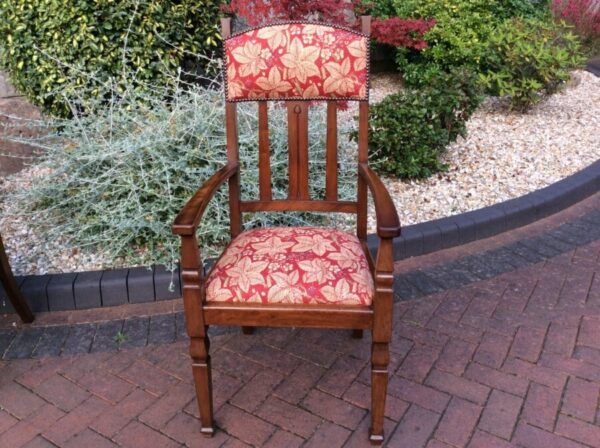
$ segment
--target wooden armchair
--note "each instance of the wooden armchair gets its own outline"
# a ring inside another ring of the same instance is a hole
[[[392,239],[400,234],[400,224],[394,205],[383,183],[368,165],[368,76],[370,17],[362,17],[362,34],[342,27],[308,22],[294,22],[265,26],[230,35],[229,18],[222,21],[225,51],[227,164],[210,178],[187,203],[176,218],[171,230],[182,238],[181,261],[183,295],[194,378],[201,419],[201,432],[210,437],[214,432],[210,355],[207,329],[209,325],[240,325],[247,335],[257,326],[338,328],[354,330],[359,337],[364,329],[372,330],[372,421],[369,440],[377,445],[382,442],[392,320],[393,284]],[[338,201],[337,184],[337,103],[341,101],[359,101],[358,175],[357,201]],[[230,226],[232,241],[205,278],[195,229],[215,191],[226,182],[229,187]],[[236,116],[236,104],[240,101],[258,101],[259,200],[241,201]],[[355,213],[357,217],[356,236],[339,230],[309,227],[242,230],[241,212],[302,211]],[[267,100],[285,101],[288,114],[289,191],[287,200],[273,200],[271,192]],[[312,101],[327,101],[326,178],[325,200],[311,200],[308,185],[308,111]],[[377,256],[374,261],[366,245],[368,188],[373,195],[380,241]]]

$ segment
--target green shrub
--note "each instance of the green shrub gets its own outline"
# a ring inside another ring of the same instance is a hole
[[[400,17],[432,17],[436,19],[436,26],[426,34],[425,38],[430,46],[419,53],[408,50],[399,50],[397,60],[401,71],[405,76],[407,83],[414,85],[420,81],[422,77],[428,78],[440,71],[446,71],[453,67],[466,66],[477,71],[480,60],[484,53],[486,40],[494,20],[488,0],[405,0],[395,2],[396,12]]]
[[[584,62],[578,37],[560,25],[534,19],[515,18],[506,21],[497,28],[490,39],[485,61],[487,72],[480,76],[488,92],[493,95],[510,97],[511,108],[524,111],[540,101],[546,95],[555,93],[570,77],[570,70],[581,66]]]
[[[98,95],[102,90],[99,85],[110,80],[120,84],[119,94],[127,87],[139,88],[145,86],[172,82],[172,75],[184,64],[192,71],[203,65],[202,61],[186,56],[193,53],[207,54],[217,48],[219,40],[218,19],[220,0],[81,0],[76,2],[67,0],[0,0],[0,66],[8,72],[15,87],[47,112],[64,117],[71,113],[63,95],[81,91],[82,86],[89,86],[85,95]],[[123,77],[134,73],[135,84]]]
[[[501,19],[516,17],[531,18],[550,17],[550,0],[497,0],[491,2],[492,11],[495,16]]]
[[[403,178],[413,178],[426,177],[446,168],[439,158],[447,145],[466,133],[466,121],[480,103],[481,97],[476,75],[465,69],[458,69],[448,73],[439,73],[431,78],[431,83],[419,89],[407,89],[386,98],[371,109],[370,145],[377,159],[381,159],[380,170]]]
[[[168,101],[161,95],[135,91],[130,96],[107,102],[97,100],[85,114],[78,114],[71,119],[53,119],[46,125],[54,131],[39,140],[21,140],[44,148],[44,157],[37,169],[39,175],[29,185],[4,199],[4,212],[23,216],[37,235],[43,235],[47,241],[63,241],[75,248],[100,249],[114,259],[113,265],[171,263],[178,258],[179,240],[171,234],[170,225],[183,205],[209,176],[226,163],[224,96],[222,89],[211,89],[196,86],[185,90],[177,89]],[[258,199],[258,129],[256,104],[244,103],[238,109],[242,194],[245,199]],[[273,195],[277,200],[288,196],[287,114],[285,108],[274,105],[269,110],[272,181]],[[211,201],[199,228],[199,237],[203,244],[203,255],[214,255],[229,238],[228,189],[224,186]],[[325,163],[326,109],[316,104],[310,111],[310,184],[312,198],[323,198],[325,190]],[[340,136],[339,157],[340,168],[339,197],[348,200],[356,197],[356,146]],[[324,224],[325,216],[304,213],[261,213],[244,215],[246,226]],[[340,135],[349,134],[353,121],[339,121]],[[344,223],[346,218],[334,217],[336,224]]]
[[[399,67],[409,85],[416,85],[429,82],[430,77],[437,73],[464,66],[476,72],[480,71],[482,58],[487,50],[487,42],[494,27],[505,19],[514,16],[536,16],[544,14],[544,9],[535,2],[526,0],[393,0],[395,14],[401,17],[420,18],[435,18],[436,26],[426,34],[425,38],[430,47],[418,52],[408,49],[399,49],[396,58]],[[389,2],[386,2],[378,11],[387,11]]]
[[[388,18],[393,17],[396,15],[395,11],[394,0],[363,0],[361,5],[362,9],[360,13],[368,14],[375,17],[384,18]]]

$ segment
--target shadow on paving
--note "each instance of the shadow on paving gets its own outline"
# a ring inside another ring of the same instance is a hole
[[[352,338],[350,331],[260,328],[250,337],[237,332],[214,334],[211,338],[215,411],[218,429],[213,439],[202,439],[181,313],[87,325],[61,327],[62,356],[0,361],[0,446],[15,448],[59,446],[99,448],[136,447],[366,447],[369,422],[370,394],[370,334],[359,340]],[[395,448],[442,447],[598,447],[600,427],[600,240],[578,246],[566,256],[559,253],[591,230],[597,217],[588,215],[585,219],[551,231],[543,241],[535,238],[510,245],[510,254],[521,251],[520,258],[504,257],[506,247],[443,265],[453,279],[454,265],[464,272],[454,284],[466,283],[452,290],[449,281],[439,276],[436,291],[423,300],[397,300],[394,306],[394,327],[390,349],[389,382],[385,424],[386,446]],[[7,347],[12,356],[56,354],[45,328],[14,334],[28,350]],[[410,272],[417,289],[426,278]],[[130,337],[115,341],[115,331]],[[490,260],[502,267],[489,271]],[[423,270],[421,275],[432,276],[435,271]],[[550,251],[559,255],[546,259]]]

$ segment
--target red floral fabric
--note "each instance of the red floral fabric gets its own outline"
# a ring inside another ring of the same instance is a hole
[[[318,24],[294,24],[272,25],[251,30],[225,40],[227,100],[232,101],[255,99],[343,99],[368,100],[368,37],[349,30]]]
[[[349,305],[371,305],[374,292],[373,280],[366,259],[359,241],[354,235],[334,229],[309,227],[256,229],[242,233],[232,241],[207,278],[206,300],[217,302],[240,302]]]

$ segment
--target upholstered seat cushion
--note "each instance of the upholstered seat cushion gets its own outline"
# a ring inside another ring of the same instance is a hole
[[[206,300],[218,302],[243,302],[348,305],[371,305],[374,291],[373,281],[364,252],[356,236],[336,229],[308,227],[254,229],[241,234],[231,242],[207,278]]]

